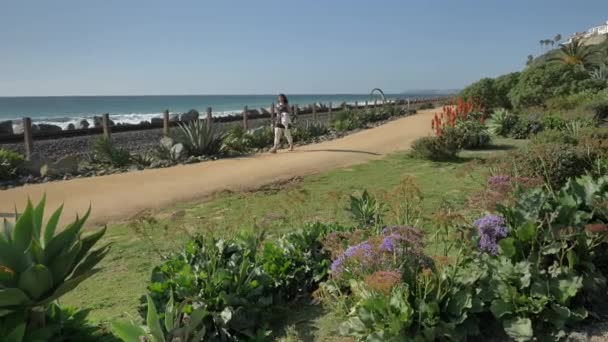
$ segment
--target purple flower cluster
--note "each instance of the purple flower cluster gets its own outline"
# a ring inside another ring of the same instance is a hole
[[[480,250],[487,252],[492,255],[497,255],[497,241],[507,236],[508,231],[503,218],[495,215],[487,215],[474,222],[474,226],[477,228],[479,237],[480,237],[479,246]]]
[[[333,274],[337,274],[341,273],[344,269],[344,263],[348,260],[354,257],[360,257],[369,259],[373,257],[372,246],[367,242],[362,242],[360,244],[348,247],[346,251],[333,261],[331,266],[331,270]]]

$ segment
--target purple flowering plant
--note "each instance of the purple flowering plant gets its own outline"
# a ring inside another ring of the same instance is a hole
[[[479,238],[479,247],[480,251],[488,253],[495,256],[498,252],[497,244],[500,239],[507,237],[508,233],[508,230],[506,226],[505,221],[502,217],[489,214],[473,222],[475,227],[476,227]]]

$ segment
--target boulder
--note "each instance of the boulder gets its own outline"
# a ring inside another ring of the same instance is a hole
[[[149,126],[150,124],[150,122],[146,121],[140,121],[139,124],[141,126]]]
[[[248,109],[248,111],[247,111],[249,116],[259,115],[261,113],[256,109]]]
[[[90,125],[88,121],[84,119],[78,123],[77,129],[88,129]]]
[[[179,121],[180,116],[177,114],[172,114],[169,119],[171,122],[175,122]]]
[[[22,134],[24,132],[23,123],[21,122],[16,122],[13,128],[13,134]]]
[[[40,176],[40,171],[43,166],[51,162],[48,158],[44,157],[37,153],[33,153],[29,161],[25,161],[19,165],[18,169],[18,173],[25,175]]]
[[[265,108],[260,108],[260,112],[263,114],[268,115],[271,113]]]
[[[73,174],[77,173],[79,165],[79,161],[77,157],[73,155],[69,155],[62,158],[53,163],[48,163],[44,165],[40,168],[40,177],[55,177],[62,176],[66,174]]]
[[[192,109],[189,111],[181,115],[180,120],[184,122],[193,121],[197,120],[199,117],[199,112],[193,109]]]
[[[71,123],[67,126],[67,130],[75,130],[75,125],[72,123]]]
[[[169,149],[174,146],[174,141],[172,138],[168,137],[164,137],[160,139],[160,145],[165,148]]]
[[[8,120],[10,121],[4,121],[0,122],[0,135],[13,135],[14,133],[13,129],[13,125],[12,121]]]
[[[163,119],[161,118],[152,118],[151,120],[151,124],[154,125],[161,125],[162,127],[163,123]]]
[[[59,133],[63,130],[59,126],[50,124],[38,124],[36,125],[38,133],[47,134],[52,134]]]

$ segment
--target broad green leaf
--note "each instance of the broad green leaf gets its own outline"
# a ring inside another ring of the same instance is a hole
[[[112,321],[111,324],[111,329],[112,333],[122,340],[124,342],[137,342],[141,341],[140,337],[146,336],[144,329],[138,325],[121,321]]]
[[[0,308],[5,308],[5,307],[25,305],[30,304],[31,302],[30,298],[21,290],[17,288],[9,288],[7,289],[0,289]]]
[[[155,305],[152,299],[149,295],[146,295],[147,299],[147,314],[146,323],[149,329],[151,334],[157,341],[161,342],[159,341],[165,342],[163,331],[159,321],[159,318],[156,310]]]
[[[21,250],[13,244],[2,240],[0,240],[0,264],[4,265],[17,273],[22,272],[29,267],[30,263],[30,259],[28,255],[24,253],[24,250]]]
[[[21,323],[7,336],[6,336],[4,341],[7,342],[22,342],[24,338],[26,328],[25,323]]]
[[[50,297],[47,298],[40,304],[45,305],[52,302],[60,297],[76,288],[81,282],[85,280],[99,271],[100,270],[94,269],[77,277],[73,277],[66,281],[61,284]]]
[[[507,320],[503,322],[503,326],[505,331],[509,337],[518,342],[529,341],[532,339],[533,335],[532,323],[530,319],[526,318],[517,318],[512,320]]]
[[[58,282],[62,281],[73,271],[77,264],[77,256],[80,252],[82,248],[82,242],[77,242],[70,250],[61,254],[57,257],[51,261],[50,267],[53,277],[57,283]]]
[[[90,206],[85,215],[82,219],[76,217],[75,221],[71,224],[64,230],[51,239],[48,243],[45,248],[45,261],[49,262],[58,255],[70,248],[78,236],[84,224],[88,218],[90,214],[91,209]]]
[[[447,312],[451,315],[455,317],[460,317],[465,309],[472,308],[472,296],[468,291],[462,290],[453,295],[450,299],[447,308]]]
[[[63,203],[51,216],[48,221],[45,228],[43,242],[43,246],[46,246],[53,238],[55,234],[56,228],[62,212],[63,208]]]
[[[50,270],[45,266],[37,263],[29,268],[20,275],[18,286],[25,291],[33,300],[38,300],[46,293],[52,290],[53,286],[53,279]]]
[[[490,308],[494,316],[499,319],[506,315],[508,315],[513,314],[516,308],[515,307],[512,302],[505,301],[501,299],[497,299],[493,301],[492,300],[491,306]]]
[[[505,238],[500,240],[498,243],[499,246],[502,254],[509,258],[512,258],[516,253],[515,242],[513,238],[509,237],[510,238]]]
[[[44,256],[44,252],[41,245],[40,244],[39,240],[35,239],[33,239],[29,247],[26,251],[26,254],[28,254],[32,257],[32,261],[36,263],[43,263]]]
[[[109,244],[89,253],[89,254],[84,261],[81,262],[75,269],[71,277],[77,277],[87,272],[92,269],[109,253],[110,249],[109,250]]]
[[[553,242],[553,243],[543,246],[542,250],[541,251],[543,255],[551,255],[556,254],[560,251],[562,247],[562,243],[560,242]]]
[[[21,216],[17,220],[14,227],[13,232],[13,243],[19,250],[24,251],[28,248],[33,238],[33,209],[31,201],[28,200],[28,203],[25,210]]]
[[[13,228],[13,224],[11,224],[5,217],[3,220],[3,230],[1,234],[0,235],[0,241],[12,242]]]
[[[84,237],[81,237],[82,247],[80,252],[75,259],[79,261],[82,260],[91,249],[104,235],[108,227],[103,227],[105,228],[100,229],[93,233]]]
[[[200,325],[204,318],[208,316],[209,312],[203,308],[198,308],[191,313],[186,328],[186,337],[191,336],[196,332],[198,331],[197,328]],[[204,325],[201,329],[205,329]]]
[[[41,231],[46,201],[46,194],[44,194],[41,200],[38,205],[34,208],[32,216],[32,220],[33,228],[32,227],[33,237],[37,240],[39,240],[41,236]]]
[[[164,318],[166,331],[170,332],[170,331],[174,329],[175,325],[175,313],[174,300],[173,291],[171,291],[170,294],[170,298],[166,306],[165,313],[165,320]]]
[[[528,242],[532,241],[536,237],[537,227],[534,221],[528,221],[528,222],[518,228],[516,232],[517,236],[521,241]]]

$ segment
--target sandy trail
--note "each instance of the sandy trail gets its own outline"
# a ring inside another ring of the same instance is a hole
[[[21,209],[29,198],[37,202],[46,193],[48,210],[64,204],[63,223],[73,220],[76,213],[83,214],[91,203],[93,209],[87,225],[97,225],[127,219],[143,210],[164,208],[180,202],[199,200],[224,190],[239,191],[255,189],[271,183],[330,170],[376,159],[393,152],[408,149],[412,141],[430,133],[430,123],[434,110],[426,110],[412,116],[396,120],[375,128],[359,132],[336,140],[300,147],[293,152],[280,151],[276,155],[266,154],[158,169],[147,170],[104,176],[38,184],[0,191],[0,217],[9,217],[14,211],[15,204]]]

